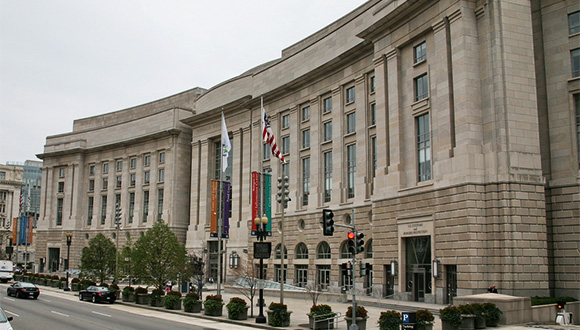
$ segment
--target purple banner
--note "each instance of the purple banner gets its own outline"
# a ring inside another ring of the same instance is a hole
[[[223,205],[224,203],[223,211],[224,209],[223,216],[223,231],[222,238],[229,238],[229,219],[231,206],[231,202],[232,190],[231,183],[229,182],[224,181],[223,184],[223,192],[224,196]]]

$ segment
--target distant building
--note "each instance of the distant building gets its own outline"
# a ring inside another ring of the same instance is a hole
[[[328,292],[341,293],[353,284],[341,266],[352,259],[345,228],[337,227],[334,236],[322,236],[321,209],[332,209],[337,223],[365,233],[364,251],[356,257],[373,268],[356,281],[356,290],[365,295],[450,304],[454,296],[481,293],[494,283],[500,293],[523,296],[580,296],[580,87],[580,5],[578,1],[492,1],[370,0],[333,23],[282,51],[282,56],[206,90],[197,88],[141,106],[75,121],[73,132],[49,137],[40,158],[44,160],[37,257],[48,257],[51,271],[58,271],[65,245],[65,232],[74,232],[72,263],[79,261],[82,248],[99,232],[114,238],[114,204],[123,205],[123,235],[141,235],[157,219],[165,220],[190,252],[209,262],[208,274],[216,274],[219,241],[212,236],[212,180],[221,178],[221,115],[223,111],[232,146],[225,177],[233,184],[229,236],[223,243],[227,255],[244,260],[253,254],[252,170],[272,173],[272,235],[273,257],[265,261],[267,278],[302,286],[315,285]],[[262,143],[261,97],[279,148],[287,162],[283,164],[270,155],[270,146]],[[275,202],[276,178],[289,175],[291,198],[281,222],[282,208]]]
[[[20,204],[21,198],[21,190],[24,185],[23,178],[23,170],[20,166],[0,165],[0,247],[4,253],[11,255],[12,253],[12,239],[16,237],[16,233],[13,234],[14,225],[17,225],[21,214]],[[6,249],[8,246],[9,250]],[[15,257],[13,260],[16,261]]]

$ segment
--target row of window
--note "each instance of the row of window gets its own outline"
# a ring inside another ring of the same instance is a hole
[[[130,192],[129,197],[128,210],[121,210],[121,224],[125,218],[128,224],[132,224],[134,222],[135,212],[135,192]],[[142,203],[143,207],[142,212],[141,223],[146,223],[149,215],[150,197],[150,193],[148,190],[144,190]],[[157,220],[161,220],[163,213],[164,193],[164,189],[157,189]],[[106,219],[108,203],[108,196],[102,194],[101,200],[100,225],[104,225]],[[91,226],[94,214],[94,205],[95,201],[93,196],[88,196],[87,221],[87,226]],[[115,210],[117,207],[121,208],[122,202],[120,194],[115,194]]]
[[[143,174],[143,185],[149,185],[151,182],[151,178],[150,171],[144,171]],[[165,169],[161,168],[162,169],[158,169],[157,183],[164,183]],[[136,187],[136,173],[129,173],[129,187]],[[109,186],[109,177],[103,177],[102,179],[101,190],[107,190]],[[122,189],[122,175],[117,175],[116,178],[115,189]],[[95,179],[89,179],[88,191],[91,192],[95,190]],[[64,192],[61,189],[61,182],[59,182],[59,192]],[[62,188],[64,190],[64,182]]]
[[[315,258],[318,259],[332,259],[332,253],[329,245],[326,241],[322,241],[317,246]],[[296,259],[302,260],[309,259],[309,252],[308,248],[306,244],[301,242],[296,245],[294,256],[295,260]],[[340,259],[350,259],[353,257],[352,253],[349,248],[348,240],[344,240],[341,244],[339,250],[340,251],[339,256]],[[364,258],[373,258],[372,240],[369,240],[365,245],[364,254]],[[275,259],[281,259],[281,244],[278,244],[275,248]],[[284,258],[288,260],[288,252],[286,246],[284,249]]]
[[[143,164],[146,168],[151,165],[151,155],[146,153],[143,157]],[[115,160],[115,166],[116,172],[121,172],[123,169],[123,160]],[[137,165],[137,157],[133,157],[129,159],[129,165],[130,169],[136,169]],[[165,164],[165,152],[162,151],[158,153],[158,164]],[[102,164],[102,173],[105,174],[109,173],[109,164],[110,163],[106,162]],[[92,163],[89,167],[89,175],[95,175],[95,171],[96,165]],[[64,177],[64,171],[63,171],[60,177]]]

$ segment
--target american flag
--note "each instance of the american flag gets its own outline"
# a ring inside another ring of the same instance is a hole
[[[261,108],[262,116],[262,123],[263,141],[269,143],[271,147],[272,153],[275,157],[279,158],[282,162],[286,162],[276,143],[271,127],[270,123],[263,107]]]

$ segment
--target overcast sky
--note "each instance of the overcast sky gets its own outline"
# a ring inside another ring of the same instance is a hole
[[[365,0],[100,0],[54,0],[46,1],[24,0],[0,0],[0,164],[12,161],[38,160],[35,155],[41,153],[47,136],[71,132],[73,120],[102,114],[146,103],[196,87],[209,88],[258,65],[279,57],[283,49],[307,37],[363,4]]]

